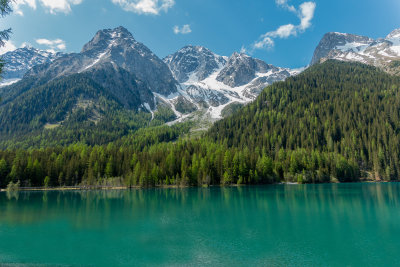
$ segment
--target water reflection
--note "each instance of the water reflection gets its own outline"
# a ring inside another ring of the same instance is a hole
[[[84,227],[89,221],[92,227],[97,217],[101,216],[101,222],[105,222],[116,216],[123,215],[132,219],[166,213],[170,216],[178,215],[185,210],[189,210],[196,214],[212,217],[220,214],[221,210],[237,217],[242,214],[248,213],[252,210],[257,210],[257,214],[267,216],[272,213],[279,216],[295,215],[301,212],[312,215],[324,214],[329,211],[329,215],[332,219],[342,217],[358,217],[361,221],[375,216],[377,211],[382,216],[389,217],[393,211],[393,207],[399,207],[400,186],[396,184],[380,183],[376,184],[339,184],[317,185],[278,185],[262,187],[241,187],[166,189],[132,190],[90,191],[56,191],[34,192],[14,192],[0,193],[0,223],[21,224],[65,217],[76,223],[76,227]],[[251,218],[247,216],[242,219],[243,224]]]
[[[24,233],[40,241],[49,242],[25,252],[32,258],[41,256],[48,258],[42,251],[52,250],[51,243],[53,236],[62,236],[66,243],[53,252],[55,258],[58,251],[68,250],[70,259],[63,255],[57,255],[64,259],[63,264],[73,264],[72,260],[83,252],[98,257],[99,262],[115,261],[110,255],[118,254],[119,260],[127,264],[136,263],[154,264],[167,262],[171,264],[213,264],[222,258],[232,262],[256,265],[289,265],[299,263],[303,265],[323,265],[327,262],[342,259],[346,262],[371,265],[385,257],[393,262],[398,258],[396,249],[400,244],[396,237],[400,235],[400,198],[400,184],[378,184],[277,185],[261,187],[248,187],[165,189],[98,191],[65,191],[0,193],[0,237],[15,241],[12,246],[0,245],[0,252],[15,249],[19,251],[28,250],[21,245]],[[111,244],[119,244],[113,253],[106,252]],[[94,264],[83,260],[79,264]],[[384,257],[379,254],[383,249]]]

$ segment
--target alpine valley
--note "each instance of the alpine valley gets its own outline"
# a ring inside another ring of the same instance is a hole
[[[277,81],[282,81],[298,72],[292,70],[276,67],[244,54],[235,53],[229,58],[215,54],[205,47],[187,46],[162,60],[136,39],[123,27],[98,31],[91,41],[84,45],[80,53],[65,54],[48,52],[29,47],[22,48],[5,54],[3,58],[7,63],[4,76],[4,82],[0,89],[2,100],[0,108],[0,143],[11,139],[15,143],[19,140],[26,140],[26,134],[45,135],[49,141],[49,130],[56,132],[60,126],[63,133],[68,132],[70,136],[65,138],[65,144],[78,140],[91,144],[98,143],[87,139],[87,132],[106,127],[108,132],[120,132],[112,138],[109,133],[104,133],[103,141],[107,142],[152,123],[153,125],[167,123],[172,124],[183,121],[195,121],[198,128],[209,127],[210,123],[230,114],[241,106],[254,100],[263,88]]]
[[[251,184],[286,182],[310,183],[370,180],[397,180],[400,172],[399,149],[400,140],[399,109],[400,79],[397,75],[400,61],[399,30],[395,30],[384,39],[375,40],[351,34],[329,33],[324,36],[316,49],[310,66],[299,71],[276,67],[242,53],[235,53],[229,57],[217,55],[205,47],[187,46],[161,60],[123,27],[98,31],[91,41],[84,45],[80,53],[56,54],[27,47],[5,54],[11,63],[6,71],[7,78],[14,79],[14,83],[0,87],[0,147],[8,150],[0,150],[0,187],[20,180],[25,185],[42,186],[114,184],[128,186]]]

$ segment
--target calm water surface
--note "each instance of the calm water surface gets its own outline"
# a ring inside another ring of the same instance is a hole
[[[400,266],[400,184],[391,184],[373,184],[281,185],[260,187],[134,190],[130,191],[24,192],[14,194],[0,193],[0,263],[7,263],[12,265],[67,266],[170,265],[194,265],[253,266],[257,265],[280,266],[284,265],[313,266]]]

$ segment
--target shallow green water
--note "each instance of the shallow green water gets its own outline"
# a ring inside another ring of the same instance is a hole
[[[343,266],[394,266],[400,264],[400,184],[329,184],[325,185],[282,185],[259,187],[192,189],[163,189],[120,191],[71,192],[22,192],[11,196],[0,192],[0,263],[36,264],[40,266],[69,265],[97,266],[142,265],[242,265],[252,266],[256,265]]]

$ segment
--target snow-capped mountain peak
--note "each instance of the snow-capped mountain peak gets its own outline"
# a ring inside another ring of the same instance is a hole
[[[368,37],[350,34],[336,33],[328,33],[323,37],[315,51],[311,64],[315,64],[329,59],[333,59],[345,61],[355,61],[376,66],[381,68],[391,73],[397,73],[399,70],[390,66],[392,61],[400,60],[400,29],[396,29],[389,34],[385,39],[379,39],[375,40]]]
[[[2,75],[5,83],[6,82],[12,79],[13,80],[17,80],[21,79],[28,70],[37,65],[49,63],[63,55],[62,53],[55,53],[48,51],[38,49],[28,46],[24,46],[26,47],[19,48],[13,51],[8,52],[3,55],[2,58],[6,64],[5,67],[4,72]]]
[[[29,74],[35,76],[46,75],[46,77],[54,78],[77,73],[94,72],[103,69],[115,68],[113,70],[123,70],[136,76],[137,79],[147,84],[151,91],[166,95],[176,92],[178,83],[173,77],[167,65],[144,45],[134,39],[131,33],[123,27],[119,27],[114,29],[106,29],[98,31],[92,39],[88,43],[84,45],[80,53],[75,53],[69,54],[54,61],[49,68],[35,68],[31,70]]]
[[[400,38],[400,28],[398,29],[396,29],[389,34],[385,39],[388,40],[399,40]]]
[[[143,56],[150,55],[154,55],[147,47],[140,43],[136,41],[132,34],[124,27],[121,26],[114,29],[106,29],[98,31],[91,41],[84,45],[82,49],[81,53],[97,53],[100,51],[109,50],[113,47],[123,46],[130,47],[136,50]]]
[[[324,35],[314,53],[311,64],[314,64],[320,62],[320,60],[326,58],[330,56],[329,54],[333,51],[338,51],[343,53],[347,53],[352,52],[356,53],[364,51],[368,46],[375,42],[374,40],[368,37],[344,33],[331,32]]]
[[[159,59],[153,54],[151,50],[141,43],[135,40],[132,34],[124,27],[121,26],[114,29],[106,29],[98,31],[91,41],[84,45],[81,53],[92,59],[92,61],[81,68],[83,72],[91,68],[105,60],[111,61],[113,64],[120,65],[118,64],[126,61],[125,54],[134,51],[137,56],[150,59],[154,61],[159,61]]]
[[[164,58],[164,62],[168,65],[176,80],[182,83],[186,82],[189,80],[195,81],[199,81],[203,80],[208,77],[217,70],[222,68],[226,63],[226,58],[225,58],[214,53],[205,47],[189,45],[184,47],[175,53],[171,55]]]
[[[178,95],[175,95],[170,98],[163,98],[163,102],[168,102],[173,106],[179,101],[191,105],[197,109],[204,110],[206,115],[210,116],[211,119],[218,119],[222,117],[225,108],[231,104],[245,104],[251,101],[267,86],[274,82],[283,80],[294,74],[290,70],[276,67],[268,64],[261,60],[253,58],[247,54],[235,52],[229,58],[217,55],[205,47],[189,45],[184,47],[177,52],[163,59],[168,65],[177,80],[180,82],[181,88]]]
[[[280,69],[268,64],[261,60],[253,58],[243,53],[239,53],[235,52],[228,60],[227,64],[225,66],[218,75],[217,80],[233,88],[247,84],[257,77],[261,73],[266,73],[271,71],[271,73],[279,71]]]

